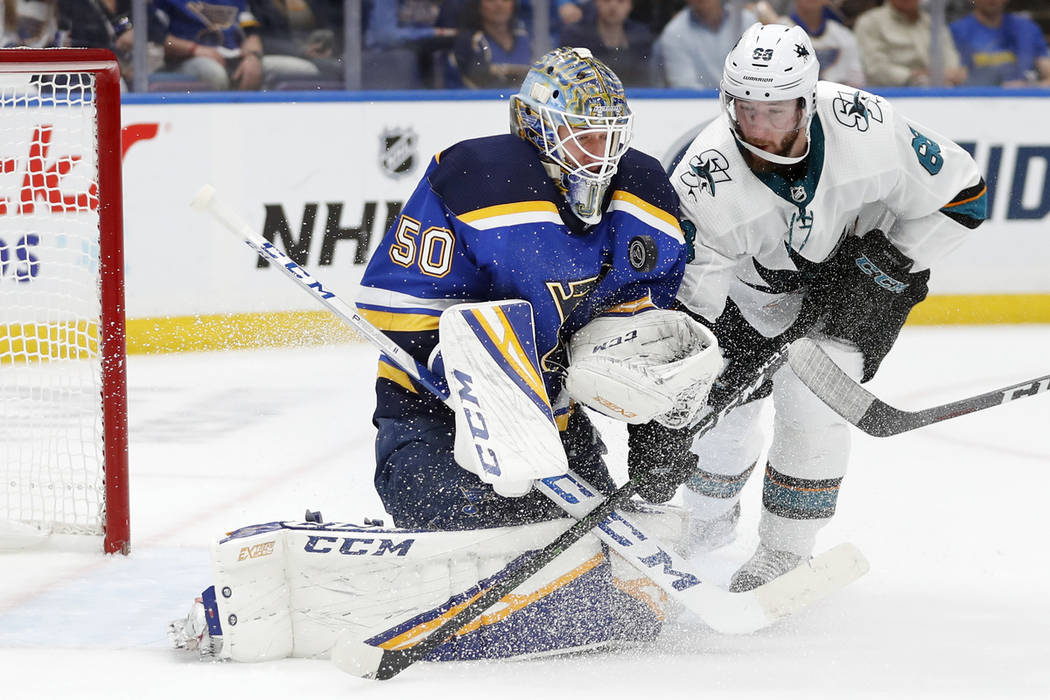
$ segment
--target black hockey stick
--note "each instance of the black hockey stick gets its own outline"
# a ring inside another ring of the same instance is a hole
[[[807,338],[794,343],[789,352],[789,364],[801,381],[820,399],[849,422],[869,434],[879,437],[891,436],[1038,394],[1050,390],[1050,374],[996,390],[942,405],[916,411],[908,411],[896,408],[884,402],[862,387],[837,366],[817,344]]]
[[[368,644],[366,640],[341,639],[333,649],[332,660],[340,669],[360,677],[381,680],[392,678],[411,665],[423,659],[486,610],[508,594],[603,522],[616,510],[624,505],[636,492],[636,483],[629,481],[542,549],[522,556],[516,568],[507,567],[505,577],[497,580],[484,590],[478,583],[476,597],[468,604],[425,635],[421,641],[406,649],[384,649]],[[752,381],[730,393],[718,406],[713,406],[693,430],[697,436],[704,434],[716,426],[724,415],[749,399],[753,393],[788,360],[788,345],[784,344],[757,370]]]

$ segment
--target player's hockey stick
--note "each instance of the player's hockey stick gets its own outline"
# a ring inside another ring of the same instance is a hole
[[[839,368],[816,343],[807,338],[792,344],[789,354],[789,364],[801,381],[819,398],[850,423],[871,435],[881,437],[891,436],[1038,394],[1050,390],[1050,374],[1012,385],[1008,387],[922,410],[908,411],[896,408],[877,398]]]
[[[634,493],[630,481],[618,493],[627,493],[618,501],[603,500],[595,489],[572,472],[536,482],[537,487],[575,518],[582,518],[600,508],[592,521],[598,524],[596,534],[667,592],[716,630],[734,633],[754,631],[796,611],[862,575],[868,567],[861,554],[849,545],[843,545],[823,554],[793,572],[753,591],[732,594],[704,583],[690,573],[681,558],[650,536],[628,516],[615,510]],[[253,231],[236,213],[218,201],[212,188],[206,185],[194,199],[193,207],[210,213],[258,253],[268,259],[344,321],[362,333],[400,367],[443,400],[449,395],[445,383],[418,362],[277,248]],[[722,406],[710,412],[698,426],[698,432],[707,432],[727,412],[748,397],[786,358],[783,347],[758,373],[754,382],[726,398]],[[348,650],[356,644],[362,656],[379,653],[361,641],[340,645],[344,653],[333,653],[333,659],[355,658]],[[541,567],[569,545],[564,541],[542,556],[534,556],[529,562]],[[449,622],[428,634],[443,637],[438,645],[463,625]],[[413,655],[390,656],[402,660],[387,667],[402,669],[420,657]],[[497,599],[514,589],[516,580],[499,586]],[[369,671],[367,662],[363,668],[353,667],[360,676],[378,673],[378,667]],[[580,531],[573,527],[576,540],[595,526]]]

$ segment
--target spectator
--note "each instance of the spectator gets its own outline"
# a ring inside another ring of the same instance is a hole
[[[270,87],[284,80],[336,81],[342,79],[342,0],[249,0],[248,7],[258,23],[258,31],[263,49],[262,65],[264,85]]]
[[[572,24],[593,15],[593,5],[592,0],[548,0],[549,12],[549,27],[553,38],[557,37],[562,27]],[[437,24],[444,27],[458,27],[463,7],[468,4],[470,0],[444,0]],[[532,34],[534,16],[533,11],[532,0],[518,0],[517,7],[517,17],[524,25],[527,31]]]
[[[103,48],[113,51],[120,61],[122,78],[122,88],[126,89],[127,81],[131,80],[133,71],[132,52],[134,33],[130,19],[132,9],[130,0],[57,0],[58,26],[66,34],[68,46],[91,48]],[[147,49],[147,65],[150,70],[155,70],[163,64],[164,23],[151,7],[147,14],[148,21],[147,32],[149,43]]]
[[[517,0],[469,0],[464,4],[461,23],[451,58],[453,72],[449,77],[450,87],[485,88],[514,87],[522,82],[531,65],[531,53],[530,38],[523,24],[517,17]]]
[[[780,23],[782,19],[789,17],[794,7],[794,0],[759,0],[751,4],[744,5],[754,13],[763,24]],[[842,15],[837,8],[837,3],[841,0],[827,0],[822,8],[822,18],[844,24]]]
[[[419,88],[438,85],[436,66],[444,64],[457,32],[453,18],[457,14],[452,0],[374,0],[366,5],[363,65],[363,76],[366,88]]]
[[[654,37],[658,35],[670,20],[684,5],[684,0],[646,0],[642,2],[636,2],[630,18],[648,26]]]
[[[648,86],[654,84],[656,77],[654,69],[656,64],[652,59],[653,37],[647,26],[628,18],[633,6],[633,0],[593,0],[594,15],[592,20],[584,19],[563,29],[560,43],[567,46],[588,48],[593,55],[614,71],[625,86]]]
[[[18,0],[15,3],[16,45],[26,47],[38,48],[55,46],[63,43],[58,35],[57,12],[55,0]]]
[[[725,57],[734,46],[743,29],[756,22],[756,17],[751,11],[744,9],[739,24],[733,21],[732,14],[725,9],[722,0],[687,0],[686,7],[672,17],[657,40],[656,50],[662,64],[668,86],[678,88],[711,89],[718,88],[722,73]]]
[[[848,28],[855,31],[855,22],[858,17],[869,10],[882,4],[882,0],[836,0],[835,5],[835,12],[840,17],[843,24]]]
[[[210,0],[202,12],[196,0],[154,0],[154,5],[166,20],[167,30],[164,47],[167,70],[192,76],[214,89],[223,90],[232,87],[241,90],[257,90],[261,85],[263,52],[257,22],[247,8],[246,0]]]
[[[804,29],[809,36],[815,49],[820,68],[819,79],[849,85],[855,87],[864,87],[865,79],[858,43],[852,32],[840,22],[832,20],[828,0],[794,0],[794,10],[786,17],[771,17],[766,13],[760,13],[759,18],[764,24],[775,23],[787,25],[797,25]]]
[[[952,23],[950,28],[963,62],[969,72],[968,85],[1000,85],[1004,87],[1050,86],[1050,52],[1040,28],[1031,20],[1018,14],[1004,12],[1009,0],[973,0],[974,9],[972,14]]]
[[[867,11],[858,18],[854,26],[854,31],[860,47],[864,67],[869,83],[884,86],[930,86],[932,22],[928,12],[919,9],[919,0],[888,0],[887,4]],[[952,87],[966,81],[966,69],[962,66],[950,32],[945,26],[940,42],[944,63],[944,82]]]
[[[974,0],[945,0],[945,12],[946,20],[950,23],[969,15],[970,11],[974,4]]]
[[[2,37],[0,37],[0,46],[6,48],[18,45],[19,42],[17,30],[17,17],[16,0],[3,0],[2,9],[3,14],[2,18],[3,20]]]
[[[589,10],[593,4],[592,0],[555,0],[555,4],[557,11],[557,20],[560,31],[564,32],[567,28],[580,22],[585,19],[586,10]],[[566,43],[563,39],[562,43]]]
[[[432,39],[448,39],[444,43],[448,47],[456,34],[455,29],[439,26],[437,22],[444,3],[440,0],[376,0],[371,3],[365,30],[365,46],[369,48],[391,48]]]

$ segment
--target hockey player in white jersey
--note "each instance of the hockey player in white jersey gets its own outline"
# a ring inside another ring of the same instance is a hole
[[[986,216],[985,185],[971,156],[948,138],[897,113],[885,99],[847,86],[817,80],[819,67],[809,39],[800,27],[754,24],[726,58],[721,88],[722,115],[696,136],[670,176],[683,204],[683,229],[695,248],[677,299],[682,308],[713,328],[729,363],[716,387],[730,387],[741,381],[786,338],[806,330],[852,377],[869,380],[892,345],[911,308],[925,297],[931,264],[958,245]],[[786,366],[773,377],[770,390],[775,411],[772,441],[765,466],[758,550],[731,578],[732,591],[749,590],[791,570],[811,555],[818,530],[833,516],[850,449],[848,424],[807,391]],[[693,443],[688,433],[653,424],[633,427],[629,460],[632,477],[647,474],[655,464],[678,464],[673,472],[684,480],[699,457],[699,470],[685,483],[684,500],[694,513],[693,546],[707,550],[731,540],[740,511],[739,492],[758,462],[764,443],[759,421],[762,399],[735,410],[715,429]],[[672,478],[663,492],[646,494],[659,500],[672,497],[678,484]]]

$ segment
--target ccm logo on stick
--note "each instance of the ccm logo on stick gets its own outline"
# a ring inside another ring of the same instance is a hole
[[[1026,384],[1018,385],[1004,390],[1003,395],[1002,403],[1006,403],[1010,401],[1034,395],[1050,389],[1050,377],[1045,377]]]

